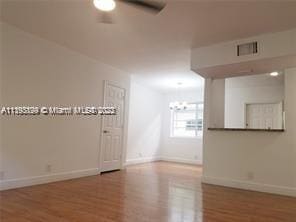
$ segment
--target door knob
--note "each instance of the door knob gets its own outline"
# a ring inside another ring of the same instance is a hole
[[[109,131],[105,130],[104,129],[103,133],[109,133]]]

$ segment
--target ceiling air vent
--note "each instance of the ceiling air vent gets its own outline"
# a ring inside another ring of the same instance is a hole
[[[256,42],[252,42],[250,43],[246,43],[238,45],[237,46],[237,56],[249,55],[258,53],[258,43]]]

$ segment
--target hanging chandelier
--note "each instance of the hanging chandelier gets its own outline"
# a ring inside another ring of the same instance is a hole
[[[169,106],[171,110],[186,110],[188,105],[187,102],[183,101],[177,101],[179,100],[181,95],[180,90],[181,85],[182,87],[182,82],[178,82],[177,84],[177,88],[175,101],[170,103]]]
[[[171,102],[170,105],[170,109],[173,110],[186,110],[188,105],[187,102],[182,102],[174,101],[176,102]]]

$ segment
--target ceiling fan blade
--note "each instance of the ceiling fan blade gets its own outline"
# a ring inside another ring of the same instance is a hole
[[[118,0],[120,1],[134,6],[142,9],[147,10],[154,13],[158,13],[162,10],[163,10],[166,5],[164,2],[157,2],[153,0]]]
[[[98,23],[107,24],[115,24],[115,22],[113,18],[111,13],[109,12],[101,12],[97,13],[97,21]]]

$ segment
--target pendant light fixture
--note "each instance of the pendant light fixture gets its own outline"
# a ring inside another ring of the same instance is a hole
[[[170,103],[170,109],[173,110],[186,110],[188,105],[187,102],[183,101],[180,101],[181,93],[180,94],[180,89],[182,85],[182,82],[178,82],[177,85],[177,89],[175,101]]]

